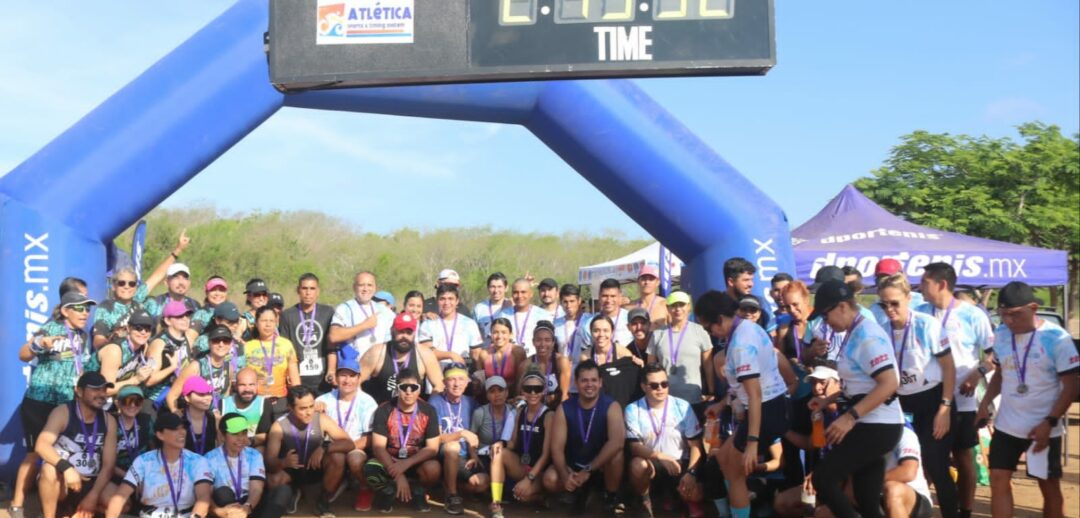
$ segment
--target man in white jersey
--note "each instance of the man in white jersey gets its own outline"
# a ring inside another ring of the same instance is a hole
[[[460,276],[454,269],[444,269],[439,272],[436,283],[434,287],[436,291],[443,286],[452,286],[457,287],[460,291]],[[424,300],[423,312],[426,319],[436,319],[438,315],[438,304],[435,296],[432,296]],[[459,300],[457,308],[457,313],[470,317],[472,316],[463,301]]]
[[[604,280],[600,285],[599,295],[600,313],[611,319],[614,324],[614,330],[613,343],[627,348],[633,340],[633,336],[627,325],[629,319],[627,310],[621,306],[623,295],[619,281],[610,278]],[[586,349],[592,347],[592,336],[588,325],[584,325],[581,329],[581,338]],[[597,316],[592,314],[590,318]]]
[[[960,518],[970,518],[973,507],[976,482],[976,474],[974,464],[974,448],[978,443],[978,430],[974,419],[978,404],[974,392],[985,375],[992,369],[993,328],[984,311],[953,296],[957,277],[953,266],[943,262],[927,264],[919,287],[927,302],[918,306],[916,310],[936,317],[940,322],[941,330],[940,334],[943,345],[951,349],[956,371],[955,410],[951,427],[953,441],[952,450],[958,472],[957,483]],[[985,353],[987,358],[980,363],[980,353]]]
[[[532,289],[528,280],[520,278],[513,283],[511,297],[514,305],[500,312],[497,317],[508,319],[512,325],[512,340],[514,344],[521,346],[529,357],[535,355],[535,349],[532,343],[532,338],[537,322],[544,320],[550,321],[554,320],[549,312],[531,303],[532,297]]]
[[[1080,357],[1068,332],[1056,325],[1037,317],[1039,303],[1029,285],[1014,280],[1001,289],[998,298],[998,308],[1002,323],[995,332],[994,358],[997,368],[981,403],[977,417],[980,421],[988,415],[988,405],[997,395],[1001,395],[1000,408],[995,418],[989,461],[991,471],[992,517],[997,518],[1012,517],[1014,512],[1011,478],[1021,455],[1025,453],[1029,474],[1036,477],[1043,496],[1043,515],[1048,518],[1064,517],[1064,501],[1060,486],[1062,427],[1060,421],[1080,389]],[[1047,455],[1042,464],[1046,469],[1040,474],[1031,469],[1040,455]]]
[[[372,419],[377,406],[376,401],[369,395],[360,390],[360,365],[353,352],[349,350],[339,358],[335,377],[338,388],[316,398],[316,411],[323,413],[335,421],[354,443],[354,449],[344,454],[334,454],[345,456],[345,465],[351,474],[359,480],[364,482],[363,467],[368,458],[366,452],[368,448],[372,426]],[[374,494],[368,487],[363,487],[358,493],[354,505],[354,510],[363,512],[371,509]],[[334,501],[347,484],[343,481],[332,495],[330,501]]]
[[[465,358],[469,358],[471,349],[482,347],[483,340],[476,322],[470,318],[457,312],[460,299],[457,285],[443,285],[438,288],[436,294],[439,315],[437,319],[423,321],[419,326],[417,342],[422,346],[431,348],[443,369],[452,363],[465,363]]]
[[[342,303],[337,306],[331,325],[329,338],[332,344],[346,343],[355,349],[361,358],[374,344],[385,343],[390,340],[390,329],[395,316],[388,308],[373,301],[372,297],[377,290],[376,280],[374,274],[364,270],[354,276],[354,298]]]
[[[899,442],[892,452],[886,455],[886,470],[883,491],[883,503],[888,518],[931,518],[933,507],[930,491],[921,466],[921,447],[917,436],[909,424],[904,429]]]
[[[488,299],[475,304],[473,314],[484,338],[484,347],[490,346],[490,327],[493,320],[505,309],[512,307],[512,303],[506,297],[506,291],[508,287],[508,278],[501,272],[494,272],[487,279],[487,288],[489,295]]]

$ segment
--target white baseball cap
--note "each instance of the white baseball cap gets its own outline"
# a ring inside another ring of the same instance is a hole
[[[839,373],[834,369],[824,365],[817,365],[804,379],[805,382],[810,382],[811,378],[823,381],[830,379],[839,380]]]
[[[168,267],[167,272],[167,277],[171,277],[179,273],[185,273],[190,277],[191,273],[189,267],[182,263],[176,262]]]
[[[437,280],[442,283],[460,284],[460,278],[458,274],[455,270],[451,269],[444,269],[439,272]]]

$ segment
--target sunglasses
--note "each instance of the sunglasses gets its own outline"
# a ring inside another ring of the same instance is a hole
[[[529,394],[539,394],[544,392],[544,386],[540,385],[525,385],[521,388],[523,392]]]
[[[398,390],[402,392],[406,392],[408,393],[415,392],[420,390],[420,384],[414,384],[410,383],[408,384],[401,384],[397,386]]]
[[[125,287],[134,288],[138,286],[138,281],[134,280],[127,281],[123,280],[116,280],[113,284],[117,287]]]
[[[877,304],[883,309],[891,309],[889,308],[895,309],[901,307],[902,304],[901,301],[881,301]]]
[[[68,310],[69,309],[78,313],[85,313],[89,311],[89,306],[84,304],[79,304],[81,305],[76,305],[68,306]]]
[[[133,331],[144,332],[151,332],[152,328],[151,326],[145,325],[136,325],[131,327],[132,332]]]
[[[651,390],[658,390],[662,388],[667,389],[670,385],[669,381],[665,381],[658,382],[648,382],[647,385]]]
[[[210,341],[212,345],[213,344],[231,344],[233,340],[230,336],[229,338],[216,338]]]
[[[121,406],[142,406],[144,399],[140,397],[136,396],[130,396],[120,401]]]

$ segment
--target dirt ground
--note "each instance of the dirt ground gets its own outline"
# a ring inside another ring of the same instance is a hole
[[[1080,517],[1080,404],[1074,404],[1069,410],[1068,459],[1064,469],[1062,484],[1065,501],[1066,517]],[[1014,478],[1014,493],[1016,505],[1015,517],[1021,518],[1042,516],[1042,499],[1036,482],[1022,474],[1024,469],[1022,464]],[[352,510],[350,494],[345,494],[334,504],[333,510],[340,517],[359,516],[419,517],[445,514],[440,501],[432,499],[430,513],[407,512],[400,503],[391,514],[384,515],[377,512],[360,513]],[[557,504],[549,511],[540,511],[521,505],[508,505],[505,510],[506,518],[535,518],[565,515],[565,508]],[[977,487],[976,502],[973,516],[990,517],[990,487]],[[475,517],[487,517],[486,505],[478,499],[465,498],[467,509],[464,516]],[[31,499],[25,513],[26,518],[36,518],[40,515],[35,497]],[[312,518],[305,512],[311,512],[311,499],[305,499],[296,518]],[[601,513],[596,497],[586,516],[595,516]],[[0,518],[9,518],[7,510],[8,504],[5,500],[0,511]],[[656,503],[657,516],[678,516],[678,514],[659,512],[660,504]],[[710,507],[708,516],[715,516],[715,512]],[[631,511],[631,515],[636,515],[636,509]]]

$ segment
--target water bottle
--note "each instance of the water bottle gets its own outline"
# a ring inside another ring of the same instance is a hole
[[[822,448],[826,445],[825,430],[823,412],[819,410],[812,413],[812,424],[811,443],[814,448]]]

